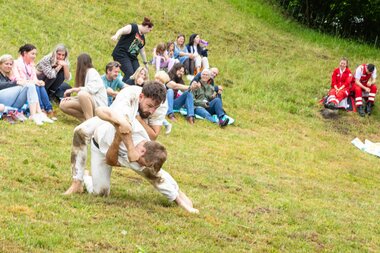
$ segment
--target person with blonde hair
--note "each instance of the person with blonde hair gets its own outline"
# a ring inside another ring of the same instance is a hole
[[[131,75],[129,79],[125,82],[126,84],[131,85],[143,86],[143,84],[144,82],[149,80],[148,69],[142,66],[141,66],[137,68],[133,75]]]
[[[84,121],[90,118],[94,117],[95,109],[99,106],[107,106],[108,102],[107,93],[102,80],[99,74],[93,66],[91,57],[87,53],[83,53],[77,57],[77,65],[75,81],[75,87],[65,91],[64,97],[61,101],[60,105],[60,109],[65,113],[75,117],[81,121]],[[77,96],[71,97],[71,93],[77,93]]]
[[[8,54],[0,56],[0,104],[4,104],[3,112],[5,109],[5,107],[11,107],[21,109],[27,102],[29,107],[30,113],[30,118],[38,125],[42,125],[44,121],[52,123],[52,121],[47,118],[45,114],[42,113],[39,103],[38,95],[34,83],[27,82],[26,80],[16,80],[13,75],[12,72],[14,61],[12,56]],[[23,118],[21,115],[15,115],[18,117]]]

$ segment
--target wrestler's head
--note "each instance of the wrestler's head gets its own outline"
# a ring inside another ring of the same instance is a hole
[[[167,152],[165,147],[161,144],[155,141],[142,141],[135,147],[137,152],[141,155],[138,161],[139,165],[144,167],[142,171],[148,179],[155,181],[160,181],[161,177],[157,174],[160,170],[165,162],[167,158]]]
[[[141,93],[139,97],[139,107],[138,111],[142,119],[143,118],[147,118],[154,113],[159,106],[164,102],[165,102],[166,96],[166,88],[160,83],[156,81],[147,81],[144,85]]]

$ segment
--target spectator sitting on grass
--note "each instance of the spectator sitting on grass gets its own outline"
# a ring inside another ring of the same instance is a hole
[[[168,109],[167,114],[170,120],[175,121],[174,110],[179,110],[183,105],[187,110],[187,120],[190,124],[194,124],[194,103],[193,96],[190,91],[199,88],[199,84],[195,84],[191,86],[184,85],[184,82],[182,78],[185,72],[183,64],[176,63],[168,74],[171,80],[166,84],[167,91]],[[180,95],[177,91],[181,91],[184,92]]]
[[[102,79],[107,92],[108,98],[108,105],[111,105],[118,92],[126,86],[126,84],[121,81],[118,77],[120,70],[120,65],[121,64],[116,61],[115,61],[108,63],[106,66],[106,74],[102,75],[101,77]]]
[[[35,88],[37,92],[39,100],[40,108],[46,112],[49,117],[54,117],[53,108],[46,91],[44,87],[45,83],[37,78],[36,71],[34,64],[35,58],[36,58],[37,50],[35,46],[30,44],[25,44],[19,48],[20,55],[18,59],[14,61],[13,70],[13,74],[17,81],[23,81],[21,82],[31,83],[35,84]]]
[[[71,87],[63,81],[69,81],[71,78],[71,74],[69,68],[68,53],[68,49],[62,44],[60,44],[55,47],[51,53],[45,56],[40,60],[36,66],[38,79],[44,81],[45,85],[44,87],[48,94],[50,99],[54,98],[59,101],[63,96],[64,92]]]
[[[107,93],[102,80],[99,74],[93,66],[91,57],[87,54],[83,53],[77,57],[77,65],[75,81],[75,87],[70,89],[66,90],[64,94],[64,99],[62,99],[60,105],[60,109],[65,113],[75,117],[81,121],[83,121],[94,117],[95,109],[99,106],[107,106],[108,104]],[[78,96],[70,97],[72,93],[77,93]]]
[[[169,57],[167,49],[165,44],[164,43],[160,43],[154,48],[153,53],[153,65],[155,65],[156,72],[157,72],[166,67],[169,72],[171,68],[172,68],[175,62],[175,59]]]
[[[126,81],[126,84],[131,85],[143,86],[143,84],[144,82],[149,80],[148,70],[145,67],[141,66],[142,67],[138,67],[134,74]]]
[[[200,42],[200,38],[199,34],[192,34],[189,39],[189,44],[187,44],[187,51],[195,56],[195,63],[196,73],[198,73],[201,71],[201,67],[203,69],[208,69],[209,67],[208,55],[207,50],[201,47]]]
[[[207,83],[211,77],[210,69],[203,70],[201,76],[201,80],[197,83],[192,84],[194,85],[199,84],[201,88],[191,91],[194,96],[195,114],[196,114],[214,123],[219,123],[220,126],[223,127],[227,126],[229,119],[225,117],[225,113],[223,107],[221,99],[217,97],[217,94],[211,84]],[[215,113],[220,121],[216,121],[212,116]]]
[[[223,87],[219,85],[220,86],[215,85],[215,78],[218,76],[219,72],[218,68],[214,67],[210,69],[211,78],[209,79],[208,84],[212,85],[214,88],[215,92],[217,92],[218,97],[221,98],[221,95],[223,91]],[[200,81],[201,79],[201,72],[194,77],[190,84],[190,86],[194,83],[196,83]]]
[[[180,61],[178,62],[184,65],[185,70],[185,74],[188,75],[193,75],[194,73],[195,63],[194,58],[195,60],[195,55],[191,53],[189,53],[187,48],[185,44],[185,37],[182,33],[177,36],[176,42],[174,44],[175,48],[174,49],[174,58]]]
[[[0,103],[4,106],[15,107],[13,108],[21,109],[27,102],[29,107],[30,113],[30,118],[38,125],[42,125],[44,121],[46,122],[53,123],[41,110],[35,85],[33,83],[29,83],[25,80],[18,80],[16,81],[12,75],[12,70],[14,62],[12,56],[8,54],[0,56]]]

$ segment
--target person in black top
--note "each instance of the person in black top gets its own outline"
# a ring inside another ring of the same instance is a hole
[[[139,63],[137,57],[140,52],[145,66],[147,62],[144,46],[145,46],[145,38],[144,34],[149,33],[153,28],[153,24],[149,18],[145,17],[141,25],[138,25],[134,23],[126,25],[126,26],[119,29],[111,38],[112,40],[117,41],[120,35],[121,36],[117,44],[112,53],[113,59],[121,64],[121,69],[124,74],[123,82],[130,78],[137,69],[139,67]]]

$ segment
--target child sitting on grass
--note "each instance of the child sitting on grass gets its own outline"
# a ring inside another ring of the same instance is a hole
[[[170,70],[173,66],[175,62],[175,59],[170,57],[169,56],[166,46],[164,43],[160,43],[154,48],[153,53],[153,63],[156,67],[156,72],[160,71],[163,68],[167,68],[169,72]]]

